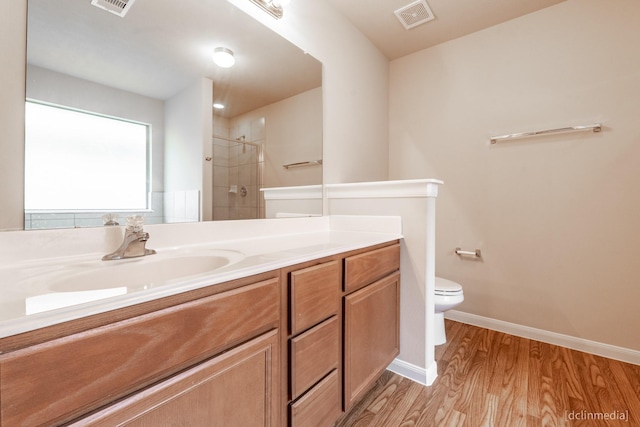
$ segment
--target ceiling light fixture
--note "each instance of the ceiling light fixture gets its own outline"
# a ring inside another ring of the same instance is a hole
[[[289,1],[285,0],[249,0],[253,3],[269,14],[276,19],[279,19],[283,17],[283,10],[282,5]]]
[[[221,110],[225,108],[225,106],[223,104],[219,103],[214,103],[213,106],[214,110],[215,109]]]
[[[213,59],[215,64],[223,68],[227,68],[231,67],[235,64],[235,60],[232,50],[222,47],[218,47],[214,49]]]

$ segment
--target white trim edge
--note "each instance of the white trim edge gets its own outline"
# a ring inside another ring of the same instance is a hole
[[[310,185],[306,186],[281,187],[261,188],[260,190],[264,196],[264,200],[288,200],[311,199],[322,199],[323,194],[322,191],[322,185]]]
[[[414,180],[402,180],[352,183],[334,184],[325,184],[328,199],[359,198],[388,198],[429,197],[437,197],[438,193],[438,186],[443,184],[443,181],[435,179],[418,179]]]
[[[396,358],[388,367],[387,369],[399,375],[409,379],[422,385],[429,386],[433,384],[437,376],[437,363],[434,361],[428,369],[422,368]]]
[[[517,336],[560,346],[612,359],[637,365],[640,365],[640,351],[598,342],[517,324],[459,311],[455,310],[450,310],[445,313],[445,318],[456,321]]]

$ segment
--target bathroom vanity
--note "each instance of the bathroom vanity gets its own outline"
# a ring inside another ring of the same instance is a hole
[[[66,319],[55,310],[50,310],[50,323],[29,329],[0,337],[0,425],[160,425],[165,424],[239,426],[330,426],[355,403],[399,353],[400,234],[396,233],[375,233],[326,230],[299,236],[276,236],[260,242],[251,239],[217,244],[250,255],[236,263],[186,281],[176,279],[165,285],[70,308]],[[251,255],[251,249],[260,244],[264,253]],[[276,249],[264,252],[264,242]],[[46,320],[46,312],[35,316]]]

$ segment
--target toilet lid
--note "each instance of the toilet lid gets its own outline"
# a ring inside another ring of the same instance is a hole
[[[461,294],[463,289],[460,284],[444,278],[436,277],[435,280],[435,293],[441,295],[454,295]]]

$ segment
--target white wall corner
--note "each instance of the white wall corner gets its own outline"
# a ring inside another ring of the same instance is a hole
[[[387,369],[392,372],[425,386],[431,386],[437,377],[437,364],[434,360],[427,369],[420,367],[396,358],[389,366]]]

